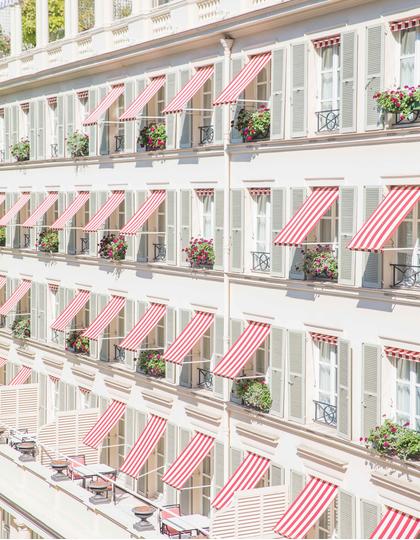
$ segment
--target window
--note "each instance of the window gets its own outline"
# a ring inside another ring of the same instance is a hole
[[[269,80],[270,82],[269,72],[269,68],[266,66],[259,72],[256,78],[256,96],[257,102],[268,102],[270,95]]]
[[[331,46],[320,48],[321,65],[320,76],[321,77],[320,84],[320,110],[323,111],[337,110],[340,106],[340,54],[339,45],[333,45]]]
[[[20,106],[19,130],[19,139],[29,138],[29,103],[25,103]]]
[[[410,428],[420,431],[420,363],[403,359],[395,359],[396,369],[396,421],[403,424],[407,422]]]
[[[327,243],[336,244],[338,240],[338,232],[339,222],[338,205],[336,201],[321,219],[319,223],[318,238],[319,242],[323,243]]]
[[[53,42],[60,39],[64,38],[65,33],[64,14],[64,0],[48,0],[48,20],[49,42]]]
[[[114,20],[124,18],[130,16],[132,13],[132,0],[113,0],[113,16]]]
[[[0,109],[0,162],[3,162],[5,159],[5,132],[4,113],[4,109]]]
[[[156,108],[157,112],[157,117],[161,117],[162,116],[162,112],[165,107],[165,86],[162,86],[158,91],[156,99],[156,104],[157,104]]]
[[[270,195],[266,194],[260,194],[253,197],[255,202],[254,207],[255,214],[254,215],[254,251],[260,253],[265,253],[270,251],[271,241],[271,227],[270,223],[271,219],[270,213],[271,209],[270,199]]]
[[[328,539],[336,537],[336,532],[338,528],[337,517],[338,519],[337,504],[337,497],[332,504],[329,506],[325,512],[323,512],[318,522],[318,533],[315,534],[315,537],[321,539]]]
[[[94,27],[95,21],[95,0],[78,0],[78,32],[84,32]]]
[[[210,502],[211,500],[211,487],[212,483],[211,464],[211,459],[210,454],[203,459],[202,465],[202,491],[201,504],[202,502],[201,514],[206,516],[210,516],[211,506]]]
[[[337,400],[337,346],[335,345],[323,342],[319,342],[317,345],[318,349],[318,401],[336,406]]]
[[[202,119],[202,126],[210,126],[212,123],[213,106],[212,105],[213,98],[212,93],[213,92],[212,87],[212,80],[210,77],[205,83],[203,87],[202,94],[202,106],[203,110]]]
[[[412,29],[402,30],[400,34],[400,86],[411,86],[417,84],[420,80],[420,63],[419,59],[420,55],[420,30],[417,28],[410,28]]]
[[[77,101],[78,113],[77,115],[78,129],[82,129],[82,123],[83,121],[87,116],[89,112],[88,107],[88,97],[87,92],[80,92],[80,94]]]
[[[214,201],[214,195],[212,194],[201,197],[202,215],[202,228],[201,233],[202,237],[208,240],[213,238],[213,229]]]
[[[399,226],[396,235],[396,244],[398,249],[397,254],[397,264],[402,265],[415,266],[420,264],[419,237],[420,239],[420,202],[406,217],[403,222]]]
[[[116,433],[117,440],[116,445],[117,443],[117,461],[118,469],[123,464],[126,454],[127,454],[125,446],[125,414],[119,421],[117,425],[117,435]]]
[[[164,485],[162,479],[164,474],[165,464],[165,437],[161,437],[158,442],[156,451],[157,463],[157,469],[156,473],[157,481],[157,492],[162,495],[164,490]]]
[[[25,0],[25,2],[21,2],[22,31],[22,49],[27,50],[36,47],[36,0]]]
[[[50,154],[52,158],[58,157],[58,121],[57,106],[56,102],[51,102],[48,107],[48,124],[50,144]]]

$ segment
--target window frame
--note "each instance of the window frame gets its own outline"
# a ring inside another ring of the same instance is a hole
[[[401,416],[405,417],[409,423],[409,428],[416,430],[420,429],[420,412],[416,414],[416,401],[417,387],[420,392],[420,377],[417,383],[417,377],[416,370],[420,371],[420,363],[415,361],[398,358],[392,360],[394,371],[394,388],[395,420],[398,424]],[[407,379],[399,379],[398,374],[398,365],[400,362],[409,366],[409,375],[408,382],[399,383],[409,387],[409,411],[403,411],[398,408],[398,389],[399,381],[407,381]],[[416,421],[418,424],[416,427]]]
[[[327,47],[321,47],[318,51],[318,86],[319,90],[318,95],[318,110],[321,111],[340,110],[341,92],[341,55],[340,44],[334,44]],[[332,87],[331,98],[323,98],[323,75],[327,73],[332,73]],[[323,55],[327,49],[333,48],[333,59],[331,69],[323,69]],[[331,102],[331,108],[323,108],[323,102]]]
[[[420,27],[401,29],[398,33],[398,71],[397,78],[399,82],[399,86],[403,86],[407,84],[411,85],[407,83],[402,81],[402,72],[401,68],[402,64],[402,60],[406,60],[412,56],[414,61],[414,67],[413,72],[414,76],[414,80],[411,84],[414,85],[420,84]],[[413,30],[416,34],[415,41],[414,54],[408,55],[403,56],[402,51],[402,40],[403,32],[409,32]]]

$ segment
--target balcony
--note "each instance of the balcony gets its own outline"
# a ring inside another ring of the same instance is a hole
[[[329,426],[336,427],[337,425],[337,406],[333,405],[323,402],[314,400],[315,410],[314,415],[314,421],[316,422],[325,424]]]
[[[114,138],[114,152],[116,153],[120,153],[124,152],[125,148],[125,139],[124,135],[115,135]]]
[[[392,288],[414,288],[420,286],[420,266],[411,265],[403,264],[390,264],[392,271]]]
[[[199,143],[201,146],[206,145],[213,144],[214,140],[214,126],[210,125],[206,126],[200,126],[198,127],[199,133]]]
[[[334,132],[339,130],[340,126],[340,109],[332,109],[330,110],[325,110],[316,112],[317,118],[317,132]]]
[[[208,390],[212,390],[213,388],[213,375],[211,371],[206,369],[201,368],[197,368],[198,376],[198,381],[197,386],[200,388]]]
[[[258,272],[266,272],[270,271],[271,263],[271,254],[267,252],[257,252],[251,251],[252,259],[252,270]]]

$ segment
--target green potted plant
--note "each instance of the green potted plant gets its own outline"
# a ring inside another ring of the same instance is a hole
[[[50,229],[43,231],[39,234],[38,241],[35,245],[38,250],[42,252],[54,253],[58,253],[59,243],[59,239],[58,232],[54,230]]]
[[[20,339],[25,340],[31,336],[30,325],[30,318],[21,318],[23,319],[18,319],[14,321],[11,328],[12,336],[16,339]]]
[[[307,276],[314,279],[336,280],[338,277],[338,265],[336,256],[332,247],[327,245],[319,245],[312,249],[302,250],[302,253],[304,257],[303,266],[303,270]]]
[[[10,55],[11,51],[11,39],[9,35],[5,33],[4,29],[0,26],[0,58],[2,58]]]
[[[147,151],[162,150],[166,148],[166,139],[167,141],[166,127],[164,123],[152,123],[143,128],[140,132],[139,140],[141,148],[146,148]]]
[[[1,228],[0,226],[0,247],[4,247],[6,244],[6,227],[2,226]]]
[[[71,331],[66,339],[66,348],[67,350],[76,354],[89,354],[89,344],[90,346],[89,338],[80,336],[84,331],[76,330]]]
[[[376,102],[377,102],[378,106],[383,112],[398,115],[401,120],[409,118],[414,111],[420,111],[420,85],[418,86],[404,86],[404,88],[399,88],[392,90],[388,90],[377,92],[373,97]]]
[[[242,401],[243,405],[262,412],[269,412],[272,402],[271,394],[268,386],[264,380],[260,379],[242,379],[236,382],[236,392]]]
[[[30,158],[30,143],[28,138],[22,138],[20,142],[16,143],[11,146],[11,154],[18,162],[24,161],[28,161]]]
[[[89,136],[86,134],[76,130],[74,133],[67,137],[67,149],[70,154],[72,158],[79,157],[89,156]]]
[[[101,240],[99,244],[99,256],[102,258],[114,261],[120,261],[125,259],[128,245],[125,239],[124,235],[106,234]]]
[[[137,361],[137,370],[145,374],[158,378],[164,377],[166,365],[162,355],[160,351],[156,350],[150,350],[146,351],[142,351]]]
[[[381,455],[389,457],[398,457],[403,460],[420,460],[420,433],[408,428],[408,423],[401,425],[389,419],[385,419],[382,425],[377,426],[370,430],[368,437],[360,438],[360,441],[365,443],[367,448],[369,448]]]
[[[242,108],[239,112],[236,123],[236,129],[241,133],[243,142],[249,142],[260,139],[266,139],[269,137],[271,117],[269,109],[264,105],[260,105],[256,111],[248,111]]]
[[[190,241],[189,246],[183,248],[183,252],[185,252],[187,257],[186,259],[190,264],[192,268],[200,268],[213,269],[215,258],[214,248],[212,239],[196,238],[192,238]]]

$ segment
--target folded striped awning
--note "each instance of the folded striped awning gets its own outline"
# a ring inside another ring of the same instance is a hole
[[[121,234],[135,235],[159,207],[166,198],[166,190],[154,190],[144,203],[124,226],[121,230]]]
[[[315,477],[312,477],[292,504],[288,508],[274,528],[275,532],[287,538],[293,539],[304,538],[309,530],[319,519],[337,495],[338,489],[336,485]]]
[[[420,15],[416,15],[418,16],[404,18],[399,20],[393,21],[390,23],[390,27],[392,32],[396,32],[402,30],[419,27],[420,25]]]
[[[85,306],[89,300],[91,295],[90,291],[86,290],[79,290],[74,298],[70,302],[63,311],[54,321],[51,325],[51,329],[58,331],[65,331],[69,324],[73,319],[81,310]]]
[[[54,205],[58,198],[58,192],[50,192],[47,196],[22,225],[22,226],[27,227],[34,227],[37,223],[53,205]]]
[[[324,187],[314,188],[310,196],[304,202],[300,208],[280,232],[274,240],[274,244],[279,245],[285,245],[296,246],[301,245],[308,235],[339,197],[339,189],[335,186],[330,187]]]
[[[235,103],[240,95],[271,59],[271,52],[259,54],[251,57],[249,61],[239,72],[235,77],[221,93],[213,103],[215,106],[224,104]]]
[[[7,301],[1,306],[0,311],[0,315],[7,315],[18,303],[30,289],[32,284],[30,280],[24,279],[15,290]]]
[[[0,289],[2,289],[6,284],[7,280],[6,276],[0,276]]]
[[[5,366],[7,364],[8,360],[7,358],[0,357],[0,368]]]
[[[162,480],[169,485],[177,489],[181,489],[197,468],[208,454],[214,445],[215,439],[212,437],[200,432],[197,432],[187,446],[171,465],[164,475]]]
[[[311,337],[314,342],[322,342],[334,345],[337,345],[338,341],[338,339],[336,336],[332,336],[320,333],[312,332],[310,332]]]
[[[133,478],[138,478],[142,468],[146,463],[166,429],[167,420],[156,415],[152,415],[142,432],[126,457],[119,471]]]
[[[212,502],[212,506],[218,510],[229,506],[236,492],[253,489],[263,476],[269,467],[271,460],[251,452],[249,452],[245,458],[234,472],[225,485]]]
[[[386,356],[395,358],[404,359],[412,361],[420,361],[420,352],[399,348],[389,346],[385,346],[384,351]]]
[[[6,213],[0,220],[0,226],[7,226],[10,222],[18,213],[25,205],[30,199],[30,193],[23,193],[20,197],[16,202]]]
[[[23,384],[28,380],[31,375],[32,369],[31,367],[27,366],[22,366],[18,372],[12,380],[10,381],[9,386],[15,386]]]
[[[413,539],[418,538],[420,531],[420,519],[392,508],[388,508],[385,514],[370,537],[372,539]]]
[[[79,192],[75,198],[71,203],[58,218],[52,225],[51,228],[57,230],[63,230],[67,222],[71,220],[82,207],[86,204],[90,197],[90,192]]]
[[[268,324],[252,321],[251,320],[246,328],[214,369],[213,374],[219,376],[234,379],[270,333],[271,326]]]
[[[102,206],[90,220],[83,230],[86,232],[95,232],[99,230],[106,220],[119,205],[124,201],[125,197],[125,191],[114,191],[107,200]]]
[[[138,350],[141,344],[148,335],[156,326],[165,314],[167,310],[167,306],[163,304],[153,303],[138,322],[120,344],[120,347],[126,350],[134,351],[134,352]]]
[[[354,237],[348,246],[348,249],[353,250],[376,252],[381,251],[384,245],[394,232],[420,199],[420,186],[400,186],[398,187],[392,187],[388,194]]]
[[[212,313],[197,311],[194,316],[181,333],[163,354],[165,360],[176,364],[181,365],[184,359],[212,324],[214,320],[214,314]]]
[[[126,408],[126,404],[117,400],[112,400],[111,403],[95,424],[84,437],[83,444],[92,448],[97,449],[102,442],[112,429],[124,415]]]
[[[114,319],[124,307],[126,302],[126,298],[112,294],[111,298],[104,308],[95,319],[83,333],[81,337],[86,337],[93,340],[97,340],[98,338],[104,330]]]
[[[163,76],[154,77],[151,81],[146,87],[136,98],[129,106],[125,112],[119,117],[120,121],[126,121],[135,120],[139,114],[142,110],[157,93],[161,87],[165,84],[166,76],[162,75]]]
[[[123,93],[125,88],[123,83],[118,85],[114,85],[110,91],[100,102],[96,107],[88,116],[83,122],[83,125],[86,126],[93,125],[97,123],[99,119],[119,97]]]
[[[340,34],[336,34],[336,35],[326,37],[313,40],[313,44],[315,49],[318,49],[332,46],[340,44],[341,39],[341,35]]]
[[[171,101],[162,112],[165,114],[178,112],[182,111],[193,96],[203,87],[205,83],[214,73],[214,66],[212,65],[198,68],[193,76]]]

